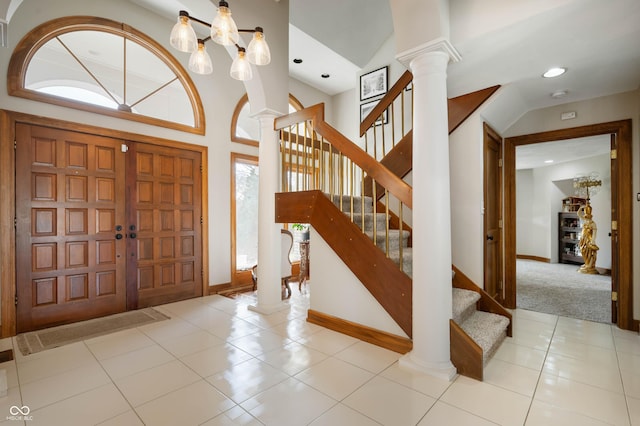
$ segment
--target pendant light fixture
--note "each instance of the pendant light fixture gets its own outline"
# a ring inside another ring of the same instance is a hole
[[[263,28],[259,27],[252,29],[238,29],[231,15],[228,3],[223,0],[219,3],[217,14],[210,24],[197,18],[190,16],[188,12],[183,10],[179,12],[178,20],[170,33],[170,44],[179,51],[192,53],[189,62],[189,70],[199,74],[210,74],[213,68],[211,59],[205,48],[205,44],[209,39],[223,46],[236,45],[237,55],[232,64],[230,74],[232,78],[243,81],[252,79],[252,70],[250,64],[261,65],[268,65],[271,59],[269,47],[265,39]],[[203,39],[198,39],[192,26],[191,20],[210,28],[210,36]],[[253,33],[253,37],[246,50],[238,44],[240,32]]]

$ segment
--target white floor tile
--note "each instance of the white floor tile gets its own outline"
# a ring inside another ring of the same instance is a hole
[[[162,321],[138,327],[138,329],[156,342],[160,342],[176,338],[199,331],[200,329],[194,325],[186,321],[179,319],[173,319],[170,321]]]
[[[258,358],[289,375],[294,375],[318,363],[327,358],[327,355],[296,342],[293,342],[281,348],[259,355]]]
[[[616,340],[616,349],[618,352],[636,355],[640,356],[640,338],[634,340],[630,339],[620,339]]]
[[[447,404],[440,401],[438,401],[429,411],[420,422],[417,426],[457,425],[474,426],[491,426],[496,424],[489,421]]]
[[[442,396],[441,401],[493,422],[503,425],[518,425],[524,423],[531,399],[523,395],[486,383],[460,376]]]
[[[627,397],[627,402],[629,409],[630,420],[632,425],[640,425],[640,398]]]
[[[623,393],[622,381],[619,368],[617,362],[602,362],[597,359],[580,359],[562,355],[555,353],[550,353],[546,359],[543,372],[547,374],[554,375],[566,379],[602,388],[617,393]]]
[[[176,358],[156,343],[124,354],[109,358],[101,361],[102,366],[113,380],[119,379],[159,365],[166,364]]]
[[[184,336],[169,340],[160,342],[160,345],[176,357],[180,358],[203,350],[211,347],[224,345],[225,341],[222,339],[206,331],[202,330]]]
[[[191,370],[179,361],[173,361],[115,381],[116,384],[126,398],[134,408],[175,390],[200,380],[201,378]]]
[[[26,405],[26,407],[30,410],[34,409],[29,405],[23,403],[21,396],[20,387],[15,387],[7,389],[7,396],[0,398],[0,422],[6,420],[8,424],[20,423],[18,420],[6,419],[6,417],[12,417],[11,408],[13,406],[19,407],[21,408]],[[22,416],[17,411],[15,416]]]
[[[307,346],[329,355],[333,355],[345,349],[351,345],[358,342],[358,339],[327,329],[317,332],[299,341]]]
[[[235,339],[229,341],[230,343],[244,351],[254,356],[258,356],[266,352],[279,348],[292,342],[291,340],[278,334],[268,330],[262,330],[253,334]]]
[[[539,371],[516,365],[497,359],[491,359],[485,368],[484,373],[484,382],[492,384],[500,387],[523,395],[528,397],[532,397],[535,391],[540,373]]]
[[[384,370],[397,361],[402,355],[398,353],[363,341],[360,341],[335,354],[335,357],[343,360],[373,373],[377,374]]]
[[[273,387],[242,403],[241,406],[266,426],[296,426],[308,424],[334,406],[337,402],[329,397],[294,378],[290,378]]]
[[[138,415],[132,410],[130,410],[120,415],[98,424],[98,426],[144,426]]]
[[[412,371],[400,367],[399,363],[395,363],[379,375],[407,387],[437,399],[440,398],[452,383],[448,381],[425,374],[420,372]]]
[[[203,378],[207,377],[219,372],[227,370],[232,366],[252,358],[251,355],[230,344],[216,346],[182,357],[181,361]]]
[[[32,410],[36,410],[45,406],[99,387],[112,382],[99,364],[94,364],[81,366],[77,368],[52,376],[23,385],[21,385],[22,396],[24,404],[29,406]]]
[[[139,330],[134,328],[99,337],[85,341],[90,350],[98,360],[105,359],[116,356],[148,346],[153,345],[155,342]]]
[[[253,396],[289,378],[289,376],[281,371],[256,358],[252,358],[244,362],[231,366],[222,372],[212,375],[206,380],[230,398],[236,403],[240,403]]]
[[[626,395],[635,398],[640,399],[640,373],[624,372],[622,374],[622,379],[624,387],[624,391]]]
[[[545,351],[530,348],[512,343],[509,341],[504,341],[495,354],[493,358],[502,360],[520,366],[536,370],[541,371],[545,361],[546,353]]]
[[[229,410],[202,424],[202,426],[260,426],[264,425],[240,406],[235,406]]]
[[[227,321],[223,321],[206,330],[214,335],[224,340],[231,340],[243,337],[257,332],[261,330],[261,328],[254,324],[252,324],[240,318],[231,318]]]
[[[346,398],[342,403],[382,424],[392,426],[416,425],[425,414],[434,404],[437,400],[426,395],[403,386],[395,382],[378,376],[370,381]]]
[[[338,425],[359,426],[377,426],[379,423],[352,409],[342,404],[337,404],[310,424],[310,426],[334,426]]]
[[[299,341],[310,336],[311,335],[320,331],[325,330],[325,328],[319,326],[308,322],[304,319],[299,318],[274,326],[270,330],[283,336],[295,341]]]
[[[546,333],[539,333],[523,330],[513,329],[513,337],[508,337],[504,340],[506,342],[538,350],[547,351],[551,342],[551,336]]]
[[[129,405],[115,386],[111,383],[108,384],[31,412],[34,421],[28,423],[32,425],[55,426],[83,426],[91,424],[98,424],[124,413],[131,409]]]
[[[569,425],[592,426],[600,426],[611,425],[610,422],[600,420],[589,417],[579,412],[573,411],[555,406],[551,404],[539,401],[534,401],[527,417],[526,426],[562,426]]]
[[[343,399],[375,376],[373,374],[344,361],[331,357],[293,376],[297,379],[320,391],[338,401]]]
[[[526,319],[545,323],[550,324],[555,326],[558,321],[558,316],[556,315],[538,312],[522,309],[511,310],[513,317],[515,323],[519,319]]]
[[[136,410],[146,425],[163,426],[172,426],[179,425],[184,426],[199,425],[227,410],[235,405],[232,401],[227,398],[220,392],[203,380],[201,380],[169,393],[136,408]]]
[[[565,410],[580,413],[586,416],[618,425],[625,425],[629,424],[626,404],[624,395],[608,391],[603,389],[554,376],[543,372],[534,400],[548,403]]]

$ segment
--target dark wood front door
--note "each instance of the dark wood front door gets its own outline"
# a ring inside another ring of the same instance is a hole
[[[118,139],[25,124],[16,124],[16,255],[17,333],[202,295],[201,153],[151,144],[125,142]]]
[[[485,123],[484,128],[484,229],[485,233],[484,250],[484,289],[492,297],[502,303],[503,299],[502,285],[503,279],[502,266],[501,199],[502,182],[501,177],[501,137]]]
[[[202,295],[201,216],[201,154],[197,152],[140,143],[129,143],[127,187],[129,205],[127,226],[128,236],[128,265],[127,269],[128,295],[127,305],[129,309],[155,305]]]
[[[125,309],[125,239],[117,239],[116,227],[125,221],[124,196],[125,172],[120,140],[42,127],[17,124],[16,129],[16,240],[17,328],[19,332],[121,312]]]

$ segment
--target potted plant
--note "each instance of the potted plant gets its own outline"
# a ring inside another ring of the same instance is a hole
[[[300,233],[301,235],[301,240],[304,241],[308,241],[309,239],[309,224],[293,223],[291,226],[292,229]]]

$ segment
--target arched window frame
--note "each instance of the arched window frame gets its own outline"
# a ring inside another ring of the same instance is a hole
[[[143,33],[128,25],[104,18],[85,16],[74,16],[55,19],[44,23],[31,30],[18,44],[12,55],[8,68],[7,79],[7,86],[9,95],[52,104],[143,123],[198,134],[205,135],[205,117],[203,105],[194,83],[185,69],[165,48]],[[126,111],[121,111],[31,90],[25,87],[26,77],[29,65],[36,52],[51,39],[66,33],[85,30],[110,33],[127,39],[143,47],[152,53],[165,64],[177,77],[186,93],[193,111],[194,126],[192,126]]]
[[[249,104],[248,95],[245,93],[240,99],[236,105],[232,117],[230,129],[230,141],[256,147],[259,147],[259,141],[257,140],[237,136],[237,131],[238,121],[243,108]],[[289,93],[289,105],[291,105],[298,111],[304,109],[303,105],[296,97]]]

